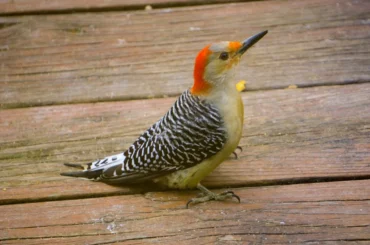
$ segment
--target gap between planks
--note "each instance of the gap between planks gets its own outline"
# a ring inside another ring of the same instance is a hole
[[[89,1],[89,2],[78,0],[68,0],[61,2],[57,0],[53,0],[45,2],[42,5],[38,4],[38,0],[29,0],[23,3],[17,0],[9,2],[0,3],[0,16],[13,16],[36,15],[65,14],[93,12],[113,12],[124,11],[147,10],[146,7],[149,6],[152,8],[157,9],[173,8],[221,4],[229,4],[243,2],[248,2],[265,1],[263,0],[206,0],[208,1],[200,0],[145,0],[136,0],[123,1],[119,0],[101,1]]]
[[[0,107],[1,110],[13,109],[22,108],[30,108],[50,106],[68,105],[77,104],[87,104],[94,103],[113,102],[131,101],[140,100],[147,100],[164,98],[173,97],[178,97],[181,93],[169,93],[165,95],[151,96],[149,99],[148,96],[121,97],[109,98],[100,99],[98,98],[87,100],[76,100],[65,102],[60,102],[56,101],[48,103],[44,103],[34,102],[34,104],[31,102],[26,103],[10,104],[9,106],[2,108]],[[326,82],[307,84],[298,85],[293,85],[297,88],[301,89],[317,87],[337,86],[341,86],[357,84],[363,84],[370,83],[370,81],[366,80],[355,80],[351,81]],[[285,89],[289,89],[289,87],[283,86],[271,86],[269,87],[253,88],[242,91],[242,93],[255,92],[276,90]]]
[[[85,199],[90,199],[112,197],[120,196],[141,195],[146,195],[150,193],[163,192],[175,192],[180,193],[184,192],[187,193],[195,190],[181,190],[165,189],[157,188],[154,186],[149,187],[144,184],[139,184],[135,186],[129,186],[129,189],[125,188],[125,186],[121,186],[121,190],[102,193],[91,193],[72,195],[68,195],[52,197],[35,198],[13,199],[0,200],[0,206],[6,205],[10,205],[32,203],[52,202],[57,201],[63,201]],[[296,185],[319,183],[328,183],[348,181],[353,181],[370,180],[370,173],[369,175],[348,177],[350,176],[324,177],[303,178],[297,179],[290,179],[261,183],[263,182],[243,185],[238,185],[232,186],[232,190],[241,188],[258,187],[264,187]],[[230,190],[231,188],[208,188],[208,189],[219,193],[226,189]],[[114,186],[110,186],[118,190]],[[100,183],[103,185],[106,183]]]

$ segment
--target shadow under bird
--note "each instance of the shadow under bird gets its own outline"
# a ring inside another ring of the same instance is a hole
[[[194,73],[194,84],[190,89],[183,92],[167,113],[147,130],[125,151],[116,155],[106,157],[85,165],[66,163],[67,166],[80,168],[82,171],[60,173],[64,176],[81,177],[93,179],[112,184],[133,184],[151,181],[163,186],[175,189],[186,189],[197,188],[203,193],[201,197],[192,198],[186,205],[204,202],[211,200],[223,200],[234,197],[240,201],[240,198],[231,191],[227,191],[219,194],[213,193],[199,183],[221,163],[233,153],[238,146],[242,133],[244,113],[244,108],[240,94],[235,87],[233,75],[236,66],[245,52],[268,33],[263,31],[247,39],[243,42],[233,42],[229,41],[219,42],[208,45],[199,52],[195,60]]]

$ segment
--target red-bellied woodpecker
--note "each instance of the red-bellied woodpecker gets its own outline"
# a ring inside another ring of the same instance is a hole
[[[208,45],[198,53],[195,61],[194,74],[194,83],[192,87],[181,95],[165,115],[140,136],[127,150],[117,155],[109,156],[83,166],[78,164],[67,164],[65,165],[85,169],[81,171],[60,173],[65,176],[82,177],[93,179],[97,179],[103,182],[121,184],[133,184],[148,181],[153,181],[170,188],[185,189],[197,187],[205,194],[201,197],[191,199],[188,203],[198,203],[213,200],[223,200],[234,196],[240,201],[239,197],[230,191],[217,194],[210,191],[199,183],[235,150],[241,138],[243,125],[244,109],[240,95],[233,82],[233,70],[246,50],[261,39],[268,31],[264,31],[249,38],[242,42],[220,42]]]

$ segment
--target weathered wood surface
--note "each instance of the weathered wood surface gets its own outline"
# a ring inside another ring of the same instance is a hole
[[[232,201],[201,204],[185,209],[185,202],[196,194],[192,192],[156,192],[143,195],[111,197],[0,206],[0,213],[4,218],[0,220],[0,244],[66,244],[107,244],[119,242],[118,244],[367,244],[370,240],[370,180],[362,180],[280,186],[245,188],[236,189],[242,200],[240,204]]]
[[[243,136],[240,144],[244,149],[237,160],[231,159],[223,164],[203,182],[208,186],[213,187],[240,186],[294,181],[313,180],[319,178],[331,178],[370,177],[370,86],[366,84],[319,87],[311,88],[248,92],[243,94],[245,109],[245,122]],[[115,154],[128,147],[144,130],[161,117],[174,102],[175,98],[54,106],[34,108],[11,109],[0,111],[0,139],[0,162],[3,171],[0,172],[0,187],[6,188],[0,196],[0,203],[22,202],[34,200],[63,199],[72,197],[137,192],[139,190],[109,186],[104,184],[59,176],[59,172],[70,170],[62,165],[63,162],[86,162],[111,154]]]
[[[311,86],[321,84],[340,84],[370,81],[370,61],[369,16],[370,2],[366,0],[305,0],[303,1],[271,1],[225,4],[144,11],[89,13],[4,17],[0,18],[1,27],[0,34],[0,108],[53,104],[132,99],[177,95],[191,85],[193,60],[197,51],[210,42],[220,40],[241,40],[262,30],[269,29],[269,33],[255,48],[250,50],[243,61],[237,79],[248,79],[248,88],[253,90],[286,87],[291,84],[302,86]]]
[[[0,3],[0,14],[5,15],[41,13],[69,12],[88,11],[124,10],[127,9],[133,10],[138,9],[144,9],[148,5],[155,8],[160,7],[160,8],[177,6],[207,4],[229,2],[228,0],[103,0],[105,1],[97,0],[91,0],[87,1],[83,0],[65,0],[61,1],[57,0],[49,0],[40,2],[40,0],[2,0]]]
[[[0,134],[0,244],[285,244],[370,244],[370,82],[369,1],[359,0],[268,1],[157,9],[150,11],[122,11],[126,9],[143,9],[145,5],[163,6],[186,5],[191,2],[184,0],[94,1],[57,1],[16,0],[0,2],[0,63],[0,109]],[[239,40],[264,29],[271,31],[243,60],[240,72],[235,79],[248,79],[247,92],[243,93],[245,108],[245,126],[240,145],[244,148],[237,161],[231,158],[204,180],[204,184],[217,192],[230,187],[241,197],[241,205],[233,201],[202,204],[185,209],[185,203],[197,192],[175,191],[162,192],[145,186],[121,187],[59,176],[60,172],[69,170],[62,162],[85,162],[126,149],[139,134],[164,114],[174,101],[176,97],[149,99],[177,95],[191,85],[193,60],[197,51],[209,42],[220,40]],[[43,12],[49,10],[60,12],[82,11],[72,14],[20,16],[20,13]],[[82,13],[88,8],[120,11],[110,12]],[[291,83],[305,88],[285,89]],[[195,0],[190,4],[199,5],[201,1]]]

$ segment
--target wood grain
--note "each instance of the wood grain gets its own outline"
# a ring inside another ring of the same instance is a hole
[[[4,0],[0,2],[0,14],[5,15],[43,13],[56,13],[65,12],[88,11],[126,10],[127,9],[133,10],[138,9],[144,9],[148,5],[155,8],[171,7],[176,6],[207,4],[229,2],[231,1],[226,0],[175,0],[103,0],[105,1],[97,0],[91,0],[87,1],[79,0],[63,0],[65,1],[51,0],[44,1],[36,0]],[[239,0],[235,0],[232,2],[236,2]]]
[[[244,149],[237,160],[231,159],[223,164],[203,182],[208,186],[213,187],[239,186],[269,184],[331,178],[370,177],[370,103],[369,98],[370,88],[368,84],[336,86],[251,92],[243,93],[245,108],[245,122],[243,136],[240,144]],[[0,185],[5,195],[0,195],[0,203],[6,203],[58,199],[130,193],[137,193],[142,191],[126,187],[114,187],[104,184],[59,176],[59,172],[70,170],[62,165],[63,162],[79,162],[84,163],[126,149],[148,127],[162,116],[174,102],[175,98],[54,106],[33,108],[11,109],[0,111],[0,139],[0,164],[4,170],[0,172]]]
[[[248,79],[247,89],[254,90],[288,87],[291,83],[300,86],[312,86],[322,84],[342,84],[370,81],[370,52],[368,13],[370,2],[365,0],[305,0],[303,1],[269,1],[176,8],[145,11],[89,13],[4,17],[0,18],[0,64],[0,108],[11,108],[68,103],[124,100],[178,95],[192,84],[193,59],[200,49],[210,42],[221,40],[242,40],[251,35],[268,28],[269,34],[248,52],[235,79]]]
[[[223,0],[128,0],[80,1],[0,0],[0,244],[237,244],[357,244],[365,245],[370,243],[370,55],[369,0],[317,0],[287,1],[282,0],[233,3]],[[207,43],[220,40],[241,40],[267,28],[270,33],[246,55],[234,80],[247,80],[247,91],[242,94],[245,106],[245,124],[241,145],[243,149],[237,160],[231,157],[204,180],[203,184],[217,192],[230,188],[241,197],[241,201],[212,202],[185,209],[186,202],[196,195],[197,191],[160,190],[151,184],[132,186],[113,186],[87,180],[63,177],[58,173],[70,170],[62,164],[68,162],[83,163],[125,150],[140,133],[161,117],[175,101],[176,96],[191,85],[194,55]],[[144,11],[146,4],[154,5],[154,10]]]
[[[0,219],[0,244],[72,244],[105,244],[109,243],[130,244],[288,244],[353,244],[366,244],[370,239],[370,179],[361,181],[349,181],[265,187],[243,188],[235,189],[243,201],[239,204],[233,201],[223,202],[212,202],[193,206],[189,209],[185,209],[185,204],[188,199],[194,196],[195,192],[155,192],[142,195],[97,198],[0,206],[0,212],[5,219]]]

